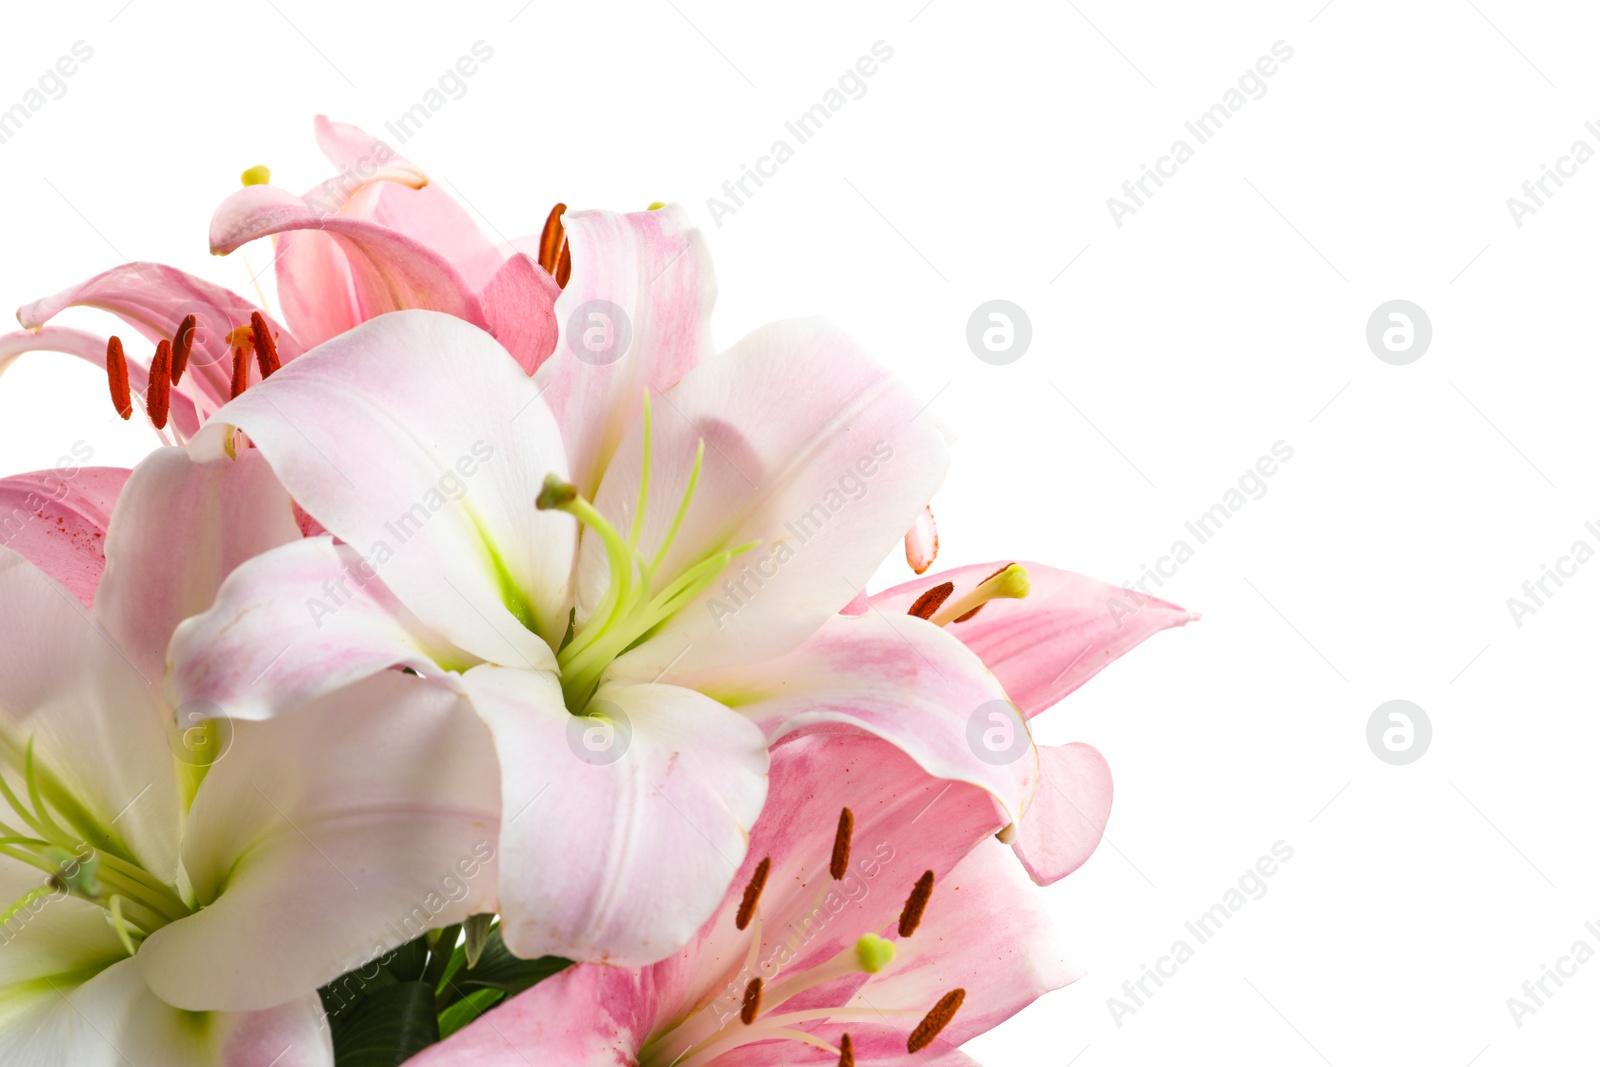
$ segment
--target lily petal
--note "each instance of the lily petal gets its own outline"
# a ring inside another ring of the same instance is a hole
[[[1041,782],[1034,803],[1018,826],[1012,847],[1033,880],[1040,885],[1050,885],[1081,867],[1098,847],[1110,814],[1114,786],[1108,764],[1097,750],[1081,741],[1058,746],[1039,746]]]
[[[33,738],[41,766],[60,778],[65,788],[81,801],[104,837],[122,845],[147,871],[170,883],[175,877],[178,855],[179,803],[175,775],[151,775],[150,768],[171,768],[174,755],[154,690],[76,598],[17,553],[0,548],[0,741],[18,758]]]
[[[482,327],[488,326],[471,286],[441,254],[379,223],[314,206],[284,190],[266,184],[239,189],[219,206],[211,224],[211,252],[223,256],[251,241],[273,234],[311,230],[334,239],[346,256],[357,315],[364,320],[403,308],[422,308],[444,312]],[[294,272],[299,263],[279,273],[303,291],[307,280]],[[320,285],[335,280],[318,271],[310,280]],[[310,292],[302,292],[301,309],[311,298]]]
[[[106,564],[105,536],[112,505],[131,472],[118,468],[59,468],[0,479],[0,544],[20,554],[73,593],[86,606],[92,606],[99,581]]]
[[[1078,574],[1028,562],[1031,595],[1021,600],[994,600],[968,621],[950,624],[949,631],[974,651],[1002,682],[1011,699],[1030,718],[1058,702],[1119,657],[1159,631],[1196,620],[1199,616],[1173,604]],[[1011,561],[966,566],[919,579],[871,597],[873,606],[888,614],[903,614],[927,588],[953,581],[958,597]]]
[[[566,710],[555,674],[481,666],[462,677],[474,704],[494,734],[504,776],[501,905],[504,941],[519,956],[557,955],[624,966],[640,966],[665,958],[683,947],[717,907],[744,857],[749,833],[766,797],[766,743],[760,731],[747,720],[699,693],[667,685],[602,686],[589,706],[596,714],[575,717]]]
[[[592,499],[615,450],[638,416],[647,388],[658,392],[669,388],[712,353],[709,319],[717,288],[707,244],[682,208],[672,204],[661,209],[621,215],[602,211],[567,212],[562,218],[572,259],[572,273],[553,309],[561,338],[538,377],[567,442],[573,484]]]
[[[798,730],[825,725],[849,725],[895,744],[933,777],[972,784],[991,792],[1014,820],[1026,809],[1038,780],[1038,762],[1025,724],[999,684],[972,652],[932,623],[909,616],[888,616],[876,612],[862,616],[833,616],[800,648],[782,657],[745,668],[709,673],[695,686],[751,718],[773,742]]]
[[[197,401],[202,418],[227,400],[230,392],[231,350],[225,338],[233,327],[249,323],[256,304],[220,286],[159,263],[137,262],[117,266],[53,296],[23,306],[16,315],[26,329],[39,329],[66,308],[81,306],[102,309],[122,318],[152,343],[174,338],[185,316],[195,314],[197,321],[188,371],[174,392]],[[266,318],[276,337],[280,359],[286,364],[301,353],[303,344],[270,317]],[[145,386],[135,381],[135,391],[142,394]],[[100,358],[103,367],[104,344],[102,340]]]
[[[301,358],[229,403],[190,445],[198,459],[221,459],[233,424],[246,431],[298,503],[328,530],[372,559],[394,595],[459,647],[494,663],[539,668],[564,630],[576,524],[563,513],[537,511],[532,505],[547,474],[565,475],[563,444],[534,384],[493,338],[455,317],[424,311],[405,311],[370,321]]]
[[[159,679],[165,674],[168,641],[182,620],[209,608],[222,581],[237,565],[268,549],[300,538],[289,498],[262,456],[249,450],[232,463],[197,463],[180,447],[157,450],[138,463],[119,499],[105,547],[107,564],[96,613],[117,644],[146,678]]]
[[[932,422],[914,419],[920,406],[914,395],[834,327],[819,320],[795,320],[761,327],[721,356],[697,368],[655,405],[649,500],[640,543],[648,560],[666,535],[691,477],[698,444],[704,440],[704,460],[693,498],[655,581],[661,587],[688,567],[717,553],[760,542],[752,551],[734,559],[719,581],[667,621],[654,636],[617,662],[636,676],[653,677],[669,667],[683,675],[766,658],[792,650],[850,601],[908,529],[944,477],[949,455]],[[638,495],[643,449],[642,419],[617,451],[595,504],[620,529],[628,529]],[[602,596],[609,574],[598,538],[584,538],[580,563],[579,617]]]
[[[561,291],[554,279],[527,255],[516,253],[508,258],[480,294],[479,298],[493,334],[505,347],[528,374],[534,374],[554,351],[558,336],[555,302]]]
[[[907,561],[917,575],[923,575],[936,559],[939,548],[937,529],[935,519],[930,507],[925,507],[910,530],[905,536],[905,553]]]
[[[439,661],[466,666],[472,661],[419,623],[398,601],[355,550],[325,535],[295,541],[241,564],[220,587],[213,607],[179,625],[171,643],[173,698],[183,720],[186,706],[240,720],[262,720],[278,716],[390,667],[408,667],[452,685],[453,675],[438,668]],[[545,654],[552,668],[555,660],[546,648]]]
[[[499,784],[494,752],[487,733],[457,694],[398,672],[387,672],[271,723],[233,723],[231,747],[218,754],[196,796],[184,842],[184,862],[202,910],[153,932],[135,957],[151,986],[166,1002],[192,1010],[254,1011],[269,1008],[317,987],[424,932],[493,906],[495,880],[494,845],[498,832]]]

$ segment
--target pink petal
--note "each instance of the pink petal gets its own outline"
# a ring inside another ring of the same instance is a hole
[[[970,651],[938,627],[919,618],[871,613],[865,616],[833,616],[803,646],[784,656],[740,669],[714,672],[694,685],[751,718],[772,742],[801,729],[826,725],[849,725],[882,738],[905,752],[932,777],[971,784],[987,790],[1016,819],[1025,810],[1037,780],[1037,761],[1026,726],[996,680]],[[985,744],[994,730],[1009,731],[999,743]]]
[[[334,1067],[334,1058],[331,1035],[321,999],[314,993],[267,1010],[243,1013],[220,1013],[214,1017],[213,1024],[218,1053],[217,1067]]]
[[[655,1001],[648,983],[635,972],[598,966],[576,966],[559,973],[500,1006],[441,1043],[431,1046],[407,1061],[408,1067],[526,1067],[530,1064],[548,1064],[563,1067],[614,1067],[637,1062],[636,1057],[649,1032]]]
[[[566,710],[555,674],[484,666],[468,671],[462,683],[496,738],[504,786],[500,900],[505,942],[519,956],[556,955],[623,966],[651,964],[681,949],[714,911],[743,859],[750,830],[767,793],[767,748],[759,730],[740,716],[694,691],[664,685],[602,686],[588,707],[600,716],[574,716]]]
[[[554,351],[558,333],[554,307],[560,289],[552,277],[526,255],[515,253],[507,260],[479,295],[491,332],[506,348],[527,373],[533,374]]]
[[[96,589],[105,566],[105,533],[113,503],[131,472],[118,468],[86,468],[69,466],[0,479],[0,544],[22,555],[74,594],[86,606],[93,606]]]
[[[84,306],[112,312],[138,330],[152,344],[162,339],[173,340],[184,317],[195,314],[197,326],[187,371],[175,392],[193,398],[202,418],[229,399],[232,355],[225,337],[234,327],[249,323],[255,304],[222,287],[162,264],[138,262],[121,265],[50,297],[33,302],[18,310],[18,319],[25,328],[38,329],[67,307]],[[268,316],[277,341],[280,359],[286,364],[302,352],[302,344]],[[142,396],[145,385],[135,381],[134,391]],[[140,360],[143,356],[130,345],[130,354]],[[99,358],[103,367],[103,341]]]
[[[352,199],[346,211],[389,228],[437,252],[454,267],[474,290],[487,285],[505,258],[481,232],[472,218],[437,184],[428,180],[421,170],[395,154],[387,144],[355,126],[316,117],[316,135],[320,148],[339,172],[323,186],[335,189],[350,183],[352,178],[369,180]],[[381,168],[411,168],[419,181],[371,181],[369,177]]]
[[[21,355],[36,351],[52,351],[75,356],[105,371],[108,338],[66,327],[44,326],[35,331],[20,331],[0,336],[0,375]],[[170,443],[174,429],[180,439],[185,439],[197,429],[201,420],[194,400],[186,392],[189,386],[181,385],[170,394],[169,432],[157,431],[164,443]],[[149,370],[147,357],[142,362],[135,353],[127,359],[130,387],[136,405],[142,406],[148,388]],[[107,407],[111,406],[109,394],[105,394]]]
[[[214,708],[233,720],[270,719],[392,666],[406,666],[453,686],[453,676],[436,666],[440,659],[462,668],[471,661],[428,630],[398,603],[374,570],[353,548],[322,535],[289,543],[239,565],[217,591],[213,607],[179,625],[170,643],[173,701],[181,708],[191,705],[208,713]]]
[[[1039,885],[1050,885],[1083,866],[1099,844],[1110,815],[1113,792],[1112,776],[1104,757],[1090,745],[1076,742],[1058,746],[1039,746],[1041,782],[1030,808],[1018,825],[1012,847],[1030,876]]]
[[[717,288],[706,243],[680,207],[622,215],[599,211],[568,212],[563,216],[573,271],[553,310],[561,338],[539,377],[566,439],[573,483],[591,499],[615,449],[637,417],[647,388],[658,392],[669,388],[712,352],[708,321]]]
[[[1119,657],[1159,631],[1194,621],[1198,616],[1172,604],[1080,575],[1035,563],[1025,563],[1033,590],[1025,600],[993,600],[967,622],[951,624],[947,630],[974,651],[1002,682],[1011,700],[1030,718],[1055,704]],[[873,606],[888,614],[903,614],[925,590],[949,580],[955,584],[955,597],[963,594],[1010,561],[957,568],[896,587],[872,597]]]
[[[905,536],[905,551],[907,562],[918,576],[924,574],[938,556],[939,543],[935,519],[930,507],[925,507],[915,523]]]
[[[640,543],[649,559],[664,537],[686,490],[699,443],[704,439],[704,464],[688,511],[655,581],[660,588],[691,564],[756,541],[756,547],[735,559],[713,586],[682,608],[648,641],[620,659],[617,667],[650,678],[667,668],[686,675],[730,664],[754,662],[792,650],[854,597],[903,535],[944,477],[949,455],[932,420],[914,418],[922,405],[908,389],[869,359],[839,330],[819,320],[796,320],[763,326],[722,355],[700,366],[654,404],[650,494]],[[637,500],[643,451],[642,419],[618,448],[595,503],[620,529],[627,529]],[[600,599],[609,577],[598,539],[584,538],[580,563],[579,617]]]
[[[172,447],[151,453],[133,470],[119,499],[105,544],[107,564],[98,599],[97,614],[124,653],[148,679],[164,676],[169,639],[180,622],[209,608],[220,585],[235,567],[263,551],[299,538],[289,499],[261,455],[247,450],[235,462],[195,463],[183,448]]]
[[[561,512],[536,510],[533,503],[547,474],[565,474],[561,440],[536,385],[491,337],[457,318],[426,311],[405,311],[368,322],[285,367],[226,406],[190,446],[200,458],[221,458],[229,423],[245,430],[298,503],[328,530],[371,560],[397,598],[449,641],[480,659],[516,666],[541,667],[565,629],[576,522]]]
[[[357,314],[363,321],[399,309],[416,308],[440,311],[486,328],[484,313],[468,282],[443,256],[416,241],[375,222],[317,208],[283,190],[265,184],[240,189],[221,204],[212,220],[211,243],[213,254],[225,255],[254,239],[288,231],[316,231],[334,238],[347,258]],[[315,288],[336,281],[321,269],[308,279],[294,273],[298,263],[286,269],[280,264],[280,287],[296,293],[300,307],[316,298]],[[337,299],[337,289],[327,298]]]

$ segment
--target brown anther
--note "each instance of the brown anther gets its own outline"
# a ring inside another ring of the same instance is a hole
[[[554,276],[559,287],[564,288],[570,278],[572,267],[570,245],[563,239],[560,256]]]
[[[538,258],[539,265],[553,276],[556,274],[561,252],[565,244],[565,233],[561,218],[566,209],[565,203],[557,203],[550,211],[540,236]]]
[[[186,368],[192,349],[197,320],[195,315],[191,314],[182,319],[172,343],[172,358],[170,380],[173,385],[178,384]]]
[[[111,336],[107,344],[106,366],[111,397],[115,408],[122,419],[127,420],[131,417],[132,409],[128,370],[122,343],[119,337]]]
[[[962,1005],[965,995],[964,989],[957,988],[944,996],[927,1014],[912,1032],[907,1041],[907,1053],[915,1053],[929,1046],[949,1023]]]
[[[842,1033],[840,1043],[840,1055],[838,1067],[855,1067],[855,1060],[852,1041],[848,1033]]]
[[[755,869],[750,880],[745,889],[736,917],[736,928],[742,931],[749,925],[770,871],[771,865],[770,857],[762,859]]]
[[[915,885],[903,908],[899,921],[898,933],[901,938],[909,938],[914,934],[921,920],[934,886],[934,873],[929,870],[924,872]]]
[[[158,344],[149,369],[146,411],[156,429],[163,429],[168,421],[171,381],[172,349],[171,343],[163,338]]]
[[[250,363],[248,350],[241,346],[234,348],[233,357],[232,379],[230,389],[230,398],[236,398],[244,392],[248,385]]]
[[[741,1021],[747,1026],[753,1024],[760,1011],[763,986],[763,978],[757,977],[749,981],[744,994],[743,1003],[740,1014]]]
[[[853,830],[853,813],[846,807],[841,810],[830,862],[830,874],[835,881],[842,880],[847,872],[850,855],[851,841]]]
[[[262,381],[281,368],[275,341],[263,315],[258,311],[252,311],[251,316],[251,324],[253,345]]]
[[[954,582],[947,581],[930,588],[921,594],[909,609],[908,614],[924,619],[930,619],[954,591]]]

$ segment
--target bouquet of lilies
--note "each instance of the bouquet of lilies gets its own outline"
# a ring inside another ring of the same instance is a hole
[[[22,331],[0,337],[0,369],[30,350],[64,351],[102,367],[121,418],[147,419],[162,443],[131,471],[69,463],[0,480],[0,1057],[5,1067],[436,1065],[970,1064],[958,1046],[1080,974],[1066,959],[1035,891],[1081,867],[1098,843],[1113,793],[1106,761],[1088,745],[1035,746],[1027,723],[1145,638],[1193,616],[1154,598],[1111,613],[1130,593],[1039,564],[995,560],[928,575],[938,544],[929,502],[950,465],[944,433],[909,390],[825,321],[778,321],[716,353],[708,329],[716,285],[705,241],[676,205],[623,214],[554,208],[537,238],[496,243],[414,165],[356,128],[319,119],[316,136],[338,174],[300,197],[253,167],[210,222],[215,254],[270,238],[280,312],[166,265],[129,262],[19,310]],[[116,337],[52,323],[79,306],[110,312],[126,325]],[[901,542],[915,579],[876,594],[864,586]]]

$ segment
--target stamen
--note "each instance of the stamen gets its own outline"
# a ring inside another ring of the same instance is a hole
[[[904,906],[899,920],[898,933],[901,938],[909,938],[914,934],[921,920],[934,886],[934,873],[928,869],[918,880]]]
[[[837,1067],[855,1067],[855,1058],[853,1052],[853,1044],[848,1032],[841,1034],[840,1047],[840,1056]]]
[[[846,807],[841,810],[830,862],[830,874],[835,881],[842,880],[847,873],[853,829],[853,813]]]
[[[755,912],[756,907],[770,872],[771,864],[770,856],[762,859],[755,869],[750,880],[745,889],[736,917],[736,928],[741,931],[747,928]]]
[[[538,256],[539,265],[553,276],[556,274],[562,249],[565,243],[565,234],[561,219],[566,209],[565,203],[557,203],[551,210],[547,218],[540,236]]]
[[[910,608],[907,614],[929,620],[954,591],[954,582],[947,581],[930,588],[920,595]]]
[[[116,410],[123,420],[129,420],[132,412],[131,395],[127,365],[122,343],[119,337],[113,336],[108,340],[106,363],[110,393]]]
[[[275,341],[262,314],[254,310],[251,314],[252,340],[262,380],[264,380],[281,367]]]
[[[1029,595],[1030,583],[1027,569],[1019,564],[1011,563],[1001,568],[980,583],[972,590],[936,613],[930,620],[940,626],[970,620],[985,605],[993,599],[1022,599]]]
[[[748,984],[745,991],[740,1016],[742,1022],[747,1026],[753,1024],[758,1015],[760,1010],[763,985],[763,979],[759,976],[752,979]]]
[[[195,315],[189,314],[182,321],[177,331],[172,344],[172,360],[170,380],[172,385],[178,384],[185,370],[191,353],[197,320]]]
[[[855,955],[861,971],[868,974],[876,974],[892,963],[897,954],[897,946],[892,942],[875,934],[869,933],[861,937],[855,944]]]
[[[559,261],[554,276],[559,287],[564,288],[570,278],[572,267],[570,245],[563,240]]]
[[[172,347],[169,341],[163,339],[158,344],[150,365],[147,394],[147,414],[157,429],[164,429],[168,419],[171,384]]]
[[[912,1032],[907,1042],[907,1053],[915,1053],[929,1046],[949,1023],[962,1005],[965,995],[964,989],[957,988],[944,996],[928,1013]]]
[[[249,374],[249,357],[246,349],[242,346],[234,348],[233,368],[230,390],[230,399],[239,397],[247,389]]]
[[[247,168],[241,175],[241,184],[245,187],[270,183],[271,177],[270,169],[265,164],[260,164]]]

